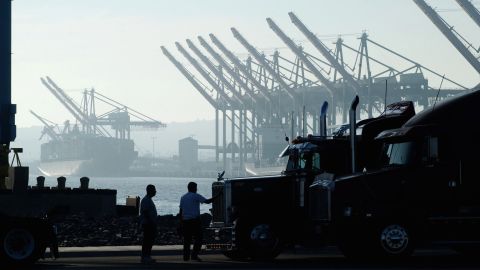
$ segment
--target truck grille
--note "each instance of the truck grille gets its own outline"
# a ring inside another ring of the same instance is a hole
[[[213,200],[212,205],[212,217],[213,215],[212,223],[225,222],[225,202],[223,190],[224,190],[224,182],[214,182],[212,185],[212,196],[218,196],[216,195],[221,194]]]

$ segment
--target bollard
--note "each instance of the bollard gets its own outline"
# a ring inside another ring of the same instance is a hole
[[[44,176],[39,176],[35,179],[37,180],[37,184],[36,187],[40,189],[44,188],[45,178]]]
[[[89,189],[89,178],[87,177],[81,177],[80,180],[80,189]]]
[[[61,190],[64,189],[65,189],[66,179],[65,177],[61,176],[62,177],[58,177],[57,180],[58,185],[57,188]]]

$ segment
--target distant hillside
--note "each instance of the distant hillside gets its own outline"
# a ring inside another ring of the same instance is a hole
[[[156,157],[171,157],[178,154],[178,140],[190,136],[199,141],[199,144],[206,145],[215,145],[215,120],[199,120],[199,121],[176,123],[168,123],[166,128],[155,131],[149,130],[136,130],[132,131],[131,136],[135,142],[136,148],[140,155],[151,155],[154,147]],[[42,130],[42,126],[32,126],[34,127],[17,128],[17,138],[11,147],[21,147],[25,150],[21,155],[21,160],[25,162],[35,161],[40,159],[40,145],[48,140],[46,135],[40,142],[39,138]],[[214,153],[203,152],[199,152],[199,158],[206,158],[213,157]]]

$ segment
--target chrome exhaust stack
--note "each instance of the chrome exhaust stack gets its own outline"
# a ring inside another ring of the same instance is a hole
[[[349,113],[350,113],[349,117],[350,123],[350,133],[351,153],[352,169],[352,173],[354,173],[357,171],[356,168],[356,109],[358,105],[359,101],[359,98],[357,94],[351,104],[351,105]]]
[[[328,108],[328,102],[326,101],[325,100],[321,108],[321,112],[319,121],[320,134],[318,135],[326,137],[327,135],[326,115]]]

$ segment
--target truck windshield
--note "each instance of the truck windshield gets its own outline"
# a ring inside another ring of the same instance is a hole
[[[414,162],[415,143],[410,141],[406,142],[394,143],[389,143],[385,144],[383,151],[382,160],[382,165],[386,167],[393,166],[404,165],[408,165]]]
[[[298,152],[298,151],[294,153],[290,153],[286,169],[287,173],[288,171],[303,170],[316,171],[320,171],[320,154],[321,153],[308,151],[309,152]]]

